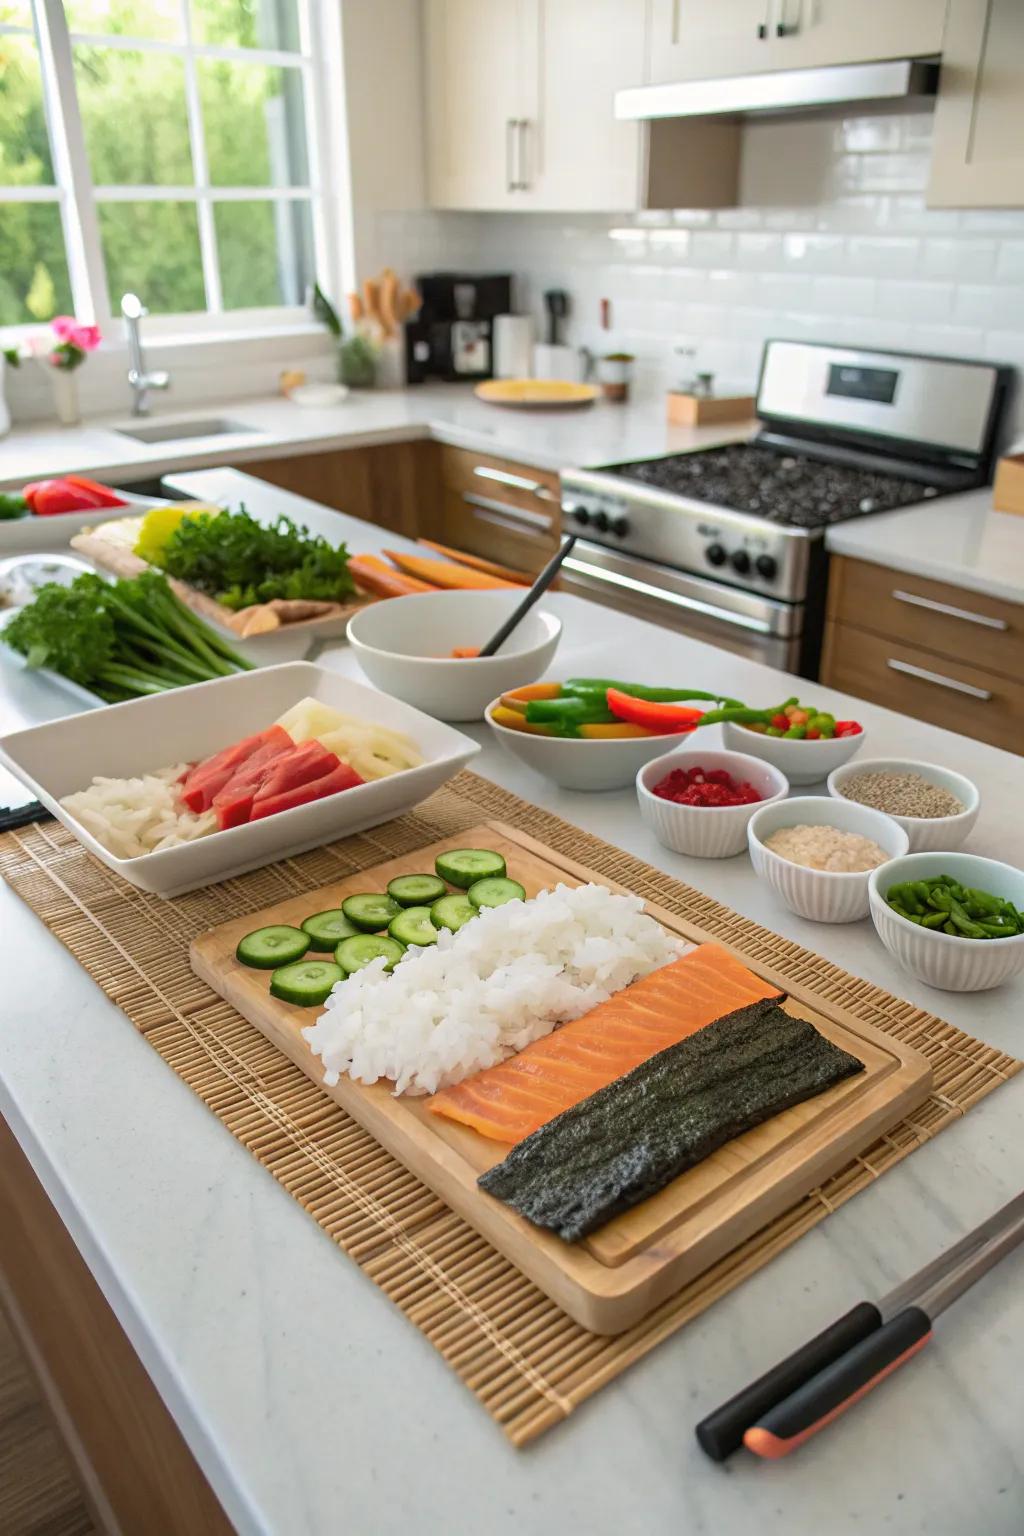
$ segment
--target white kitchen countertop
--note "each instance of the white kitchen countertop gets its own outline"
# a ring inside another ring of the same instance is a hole
[[[697,1450],[692,1427],[704,1413],[860,1298],[878,1297],[1024,1186],[1024,1076],[1015,1079],[844,1207],[528,1449],[517,1452],[429,1344],[196,1099],[25,906],[0,887],[5,1027],[0,1033],[0,1105],[238,1530],[285,1536],[389,1536],[412,1529],[419,1536],[549,1536],[582,1529],[594,1536],[748,1536],[961,1535],[1018,1536],[1024,1522],[1024,1372],[1024,1252],[1008,1258],[940,1321],[931,1347],[814,1443],[782,1464],[762,1464],[743,1453],[718,1468]],[[474,769],[1004,1050],[1024,1051],[1024,982],[984,995],[939,994],[896,969],[867,922],[833,928],[802,921],[777,904],[743,857],[695,862],[662,849],[639,822],[632,792],[589,795],[556,790],[492,745],[483,726],[469,729],[485,745]],[[622,675],[709,685],[754,701],[808,689],[809,684],[563,594],[548,597],[565,624],[557,674]],[[814,686],[815,699],[867,726],[866,753],[924,758],[965,771],[981,786],[982,810],[971,849],[1024,864],[1024,759]],[[0,729],[66,712],[65,695],[5,667]],[[186,477],[190,493],[214,500],[240,496],[239,478],[229,471]],[[275,489],[244,486],[249,506],[303,517],[308,505]],[[339,515],[338,532],[362,549],[396,538]],[[358,675],[348,649],[332,645],[325,664]]]
[[[0,490],[16,490],[34,478],[81,472],[117,485],[167,473],[297,454],[427,438],[511,458],[550,470],[623,461],[744,437],[753,424],[697,428],[674,427],[665,422],[665,394],[646,394],[623,406],[600,401],[585,409],[539,411],[498,407],[479,401],[468,386],[433,384],[392,391],[353,391],[343,403],[329,408],[304,408],[281,396],[235,400],[178,411],[157,409],[140,423],[126,415],[99,417],[70,428],[52,424],[17,426],[0,443]],[[159,444],[138,443],[117,431],[184,421],[207,421],[220,418],[254,430],[228,436],[200,437]]]
[[[929,578],[1024,605],[1024,516],[993,510],[991,486],[968,493],[942,498],[899,511],[857,519],[830,527],[825,538],[827,550],[914,576]]]

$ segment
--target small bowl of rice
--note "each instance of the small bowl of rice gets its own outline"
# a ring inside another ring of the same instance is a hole
[[[755,872],[770,885],[782,902],[798,915],[814,921],[835,923],[854,922],[869,916],[869,879],[873,870],[908,851],[908,835],[893,818],[877,810],[842,799],[823,796],[806,796],[777,801],[755,811],[747,826],[748,847]]]
[[[958,849],[974,827],[980,808],[980,794],[975,784],[960,773],[937,765],[915,760],[876,758],[846,764],[834,770],[827,778],[828,793],[836,798],[880,810],[898,823],[908,835],[910,852]]]

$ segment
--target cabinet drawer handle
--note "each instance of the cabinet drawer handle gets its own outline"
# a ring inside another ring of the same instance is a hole
[[[993,696],[990,691],[966,683],[896,659],[888,658],[886,665],[893,671],[964,694],[984,702],[990,701]]]
[[[529,119],[519,119],[517,123],[517,145],[518,149],[517,162],[517,189],[521,191],[529,191],[530,183],[526,176],[527,154],[527,131],[529,127]]]
[[[1010,628],[1008,622],[1002,619],[978,613],[899,589],[894,589],[890,595],[897,601],[995,630],[1006,631]]]
[[[543,515],[486,498],[472,496],[467,493],[463,495],[463,502],[472,509],[472,514],[477,520],[508,528],[518,533],[551,535],[551,523]]]
[[[473,466],[472,473],[479,478],[512,488],[527,491],[542,501],[558,501],[558,497],[542,483],[504,470],[481,465]]]
[[[517,181],[513,165],[514,153],[514,147],[516,142],[517,120],[509,117],[506,121],[506,137],[505,141],[506,155],[506,181],[507,191],[511,193],[517,190]]]

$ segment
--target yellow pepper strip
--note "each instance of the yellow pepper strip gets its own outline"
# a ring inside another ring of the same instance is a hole
[[[646,728],[623,722],[603,723],[581,724],[578,729],[581,738],[596,740],[612,740],[642,738],[657,734]]]
[[[546,700],[559,698],[561,694],[561,684],[556,682],[540,682],[524,686],[503,695],[501,701],[504,706],[511,708],[517,708],[520,701],[524,703],[533,700]]]
[[[549,726],[542,724],[528,723],[523,714],[499,704],[491,710],[490,717],[493,722],[507,728],[532,734],[547,735],[553,734]]]

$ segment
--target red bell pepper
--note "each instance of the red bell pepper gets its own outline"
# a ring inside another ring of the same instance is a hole
[[[337,766],[327,774],[275,794],[268,794],[266,784],[254,800],[250,820],[255,821],[320,799],[357,786],[365,782],[348,764],[337,760]]]
[[[63,477],[66,483],[93,497],[96,506],[109,508],[128,505],[128,501],[110,488],[86,477],[72,474]]]
[[[835,737],[844,737],[856,735],[862,733],[862,726],[857,721],[837,721],[834,730]]]
[[[692,731],[703,716],[703,711],[692,707],[668,703],[659,703],[641,699],[608,687],[606,694],[608,710],[620,720],[643,727],[657,734],[672,734]]]

